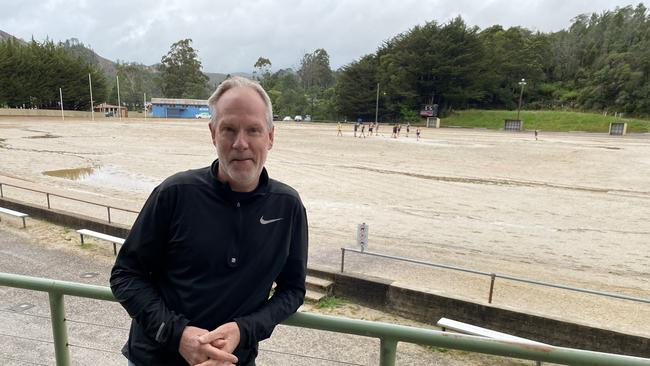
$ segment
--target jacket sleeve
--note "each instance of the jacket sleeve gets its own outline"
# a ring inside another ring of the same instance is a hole
[[[117,257],[116,262],[111,273],[110,283],[113,294],[147,336],[152,340],[151,345],[158,344],[161,349],[166,349],[173,352],[177,351],[182,333],[185,327],[190,321],[181,314],[177,314],[168,308],[160,295],[157,285],[157,279],[164,270],[165,253],[169,235],[168,231],[171,221],[171,206],[170,201],[159,186],[152,193],[142,209]]]
[[[308,226],[306,212],[304,207],[301,203],[299,209],[295,210],[293,217],[291,240],[288,258],[282,270],[275,281],[276,287],[272,297],[256,312],[234,319],[240,329],[240,347],[251,348],[258,342],[264,339],[269,338],[276,325],[283,321],[296,311],[304,301],[305,291],[305,282],[308,253]]]

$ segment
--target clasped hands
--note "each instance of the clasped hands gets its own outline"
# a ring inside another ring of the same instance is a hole
[[[230,322],[222,325],[212,331],[196,327],[190,326],[185,327],[180,340],[179,351],[183,358],[187,361],[189,365],[208,366],[234,366],[238,359],[232,353],[240,342],[240,333],[238,325],[234,322]]]

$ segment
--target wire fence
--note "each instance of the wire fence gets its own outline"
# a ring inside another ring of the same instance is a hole
[[[19,186],[11,184],[5,183],[0,182],[0,198],[5,198],[4,193],[3,186],[15,188],[37,193],[45,194],[48,209],[52,209],[51,197],[57,197],[73,201],[101,207],[106,208],[107,214],[107,219],[108,223],[112,223],[111,214],[111,210],[116,210],[129,213],[137,214],[140,212],[134,210],[123,208],[90,201],[68,196],[48,192]]]
[[[488,303],[492,303],[495,283],[497,278],[541,286],[571,291],[578,292],[619,299],[650,304],[650,299],[630,296],[614,293],[606,292],[551,283],[508,275],[482,271],[460,267],[423,261],[407,258],[352,248],[341,248],[341,272],[344,273],[345,259],[345,252],[351,252],[371,256],[400,261],[438,268],[446,269],[490,277],[490,283],[488,295]]]

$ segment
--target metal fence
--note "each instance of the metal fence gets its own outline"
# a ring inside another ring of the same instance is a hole
[[[50,197],[57,197],[88,204],[102,207],[106,208],[107,212],[107,221],[111,224],[111,209],[125,212],[138,214],[140,212],[132,210],[103,204],[62,195],[38,190],[0,182],[0,198],[4,198],[3,186],[11,187],[28,191],[45,194],[47,203],[47,208],[51,209]]]
[[[434,263],[416,260],[402,257],[351,248],[341,248],[342,253],[341,258],[341,272],[344,272],[345,258],[346,251],[372,256],[407,262],[427,266],[487,276],[491,278],[488,296],[488,303],[492,303],[495,281],[498,278],[542,286],[584,293],[613,298],[645,303],[650,304],[650,299],[635,297],[613,293],[575,287],[522,278],[508,275],[482,271],[454,266]]]
[[[578,365],[632,366],[641,365],[650,366],[650,359],[550,346],[533,346],[526,344],[437,331],[420,328],[307,313],[296,313],[284,322],[286,325],[376,338],[380,339],[380,366],[394,366],[395,362],[398,342],[404,342],[510,357],[563,364]],[[71,361],[69,350],[64,302],[64,296],[74,296],[109,301],[115,301],[110,289],[106,287],[5,273],[0,273],[0,286],[6,286],[44,292],[48,292],[56,361],[57,366],[69,366]]]

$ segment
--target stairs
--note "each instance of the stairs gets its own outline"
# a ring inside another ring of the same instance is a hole
[[[305,302],[315,303],[327,296],[332,294],[332,290],[333,282],[328,280],[316,277],[310,276],[306,276],[306,287]]]

